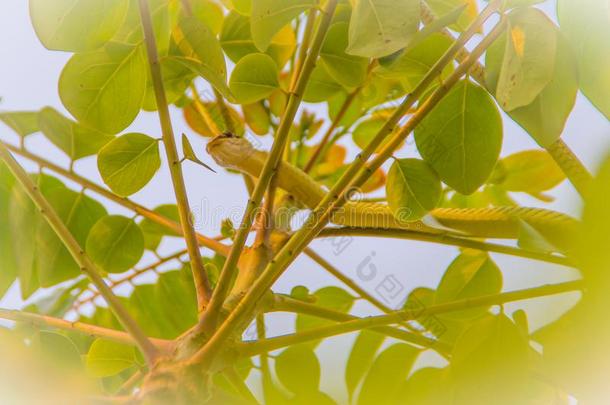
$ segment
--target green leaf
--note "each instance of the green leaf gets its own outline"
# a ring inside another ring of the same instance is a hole
[[[377,134],[384,125],[387,120],[387,117],[380,115],[375,115],[372,117],[360,122],[352,132],[352,139],[357,146],[364,150]],[[390,137],[386,137],[375,152],[378,153],[389,141]],[[360,117],[356,117],[357,120]]]
[[[448,376],[447,369],[443,369],[427,367],[419,369],[413,373],[403,385],[398,394],[397,397],[401,403],[423,405],[438,405],[451,403],[451,395],[450,386],[448,383]]]
[[[193,15],[210,27],[215,34],[218,34],[221,30],[224,20],[223,10],[221,6],[217,4],[212,0],[204,0],[202,1],[197,1],[192,3]]]
[[[251,35],[250,19],[232,11],[227,17],[223,25],[220,37],[220,42],[228,57],[235,63],[239,62],[246,55],[260,52],[255,45]],[[272,57],[279,67],[283,67],[293,54],[296,46],[296,39],[294,31],[288,24],[274,35],[268,48],[265,53]]]
[[[320,52],[320,58],[321,64],[325,67],[328,74],[336,81],[345,87],[350,88],[358,87],[363,83],[367,76],[368,60],[362,57],[349,55],[345,52],[348,44],[348,24],[343,22],[332,24],[327,34]]]
[[[569,0],[558,0],[558,14],[561,30],[569,40],[576,54],[575,60],[578,64],[580,83],[580,87],[589,100],[610,120],[610,77],[608,73],[610,69],[610,41],[606,40],[610,37],[610,14],[607,0],[584,0],[576,2]]]
[[[419,354],[420,350],[410,345],[399,343],[389,347],[379,354],[369,371],[363,383],[357,403],[359,405],[373,405],[383,403],[388,403],[393,400],[399,389],[401,384],[406,378]]]
[[[252,37],[256,46],[261,52],[265,52],[270,45],[274,36],[286,25],[292,20],[303,12],[317,5],[317,0],[253,0],[251,12],[251,29]]]
[[[462,194],[469,195],[476,191],[489,177],[496,163],[500,153],[503,135],[502,121],[498,110],[490,95],[482,88],[465,79],[456,85],[438,104],[415,130],[415,138],[418,149],[422,156],[435,170],[446,184]]]
[[[77,160],[84,157],[96,154],[102,147],[114,138],[110,135],[105,134],[96,130],[85,127],[65,117],[56,110],[50,107],[46,107],[41,110],[38,116],[38,124],[42,133],[55,145],[67,154],[71,160]]]
[[[500,270],[487,253],[479,251],[467,249],[462,252],[450,265],[447,269],[437,289],[435,299],[435,304],[440,304],[481,296],[500,293],[502,286],[502,274]],[[450,318],[473,318],[487,313],[489,307],[478,307],[468,310],[449,313],[443,316]]]
[[[182,134],[182,146],[185,159],[189,160],[215,173],[217,172],[206,164],[201,161],[196,155],[190,142],[185,134]]]
[[[15,255],[13,249],[12,237],[10,232],[0,232],[0,298],[3,297],[8,289],[16,279],[18,270]],[[0,165],[0,229],[10,229],[10,219],[9,208],[11,204],[11,197],[13,188],[15,184],[15,180],[5,163],[1,160]]]
[[[91,346],[86,357],[86,366],[89,373],[95,377],[101,378],[115,375],[135,365],[136,363],[136,355],[133,347],[131,346],[102,339],[96,339]]]
[[[104,133],[115,134],[125,129],[131,124],[138,114],[142,105],[146,90],[147,66],[142,46],[116,43],[109,43],[103,48],[92,52],[74,55],[64,68],[59,81],[59,94],[64,105],[77,120]]]
[[[362,379],[373,363],[377,352],[385,340],[385,335],[367,330],[363,330],[358,335],[351,350],[345,369],[345,377],[348,394],[351,399],[357,387]]]
[[[271,125],[271,119],[269,111],[267,110],[262,102],[244,105],[243,104],[242,108],[244,119],[252,131],[256,134],[261,136],[265,135],[269,132]]]
[[[534,333],[534,339],[543,344],[544,371],[564,389],[583,403],[602,404],[610,393],[608,382],[610,375],[610,365],[607,360],[610,355],[609,347],[607,343],[610,339],[610,326],[608,322],[607,309],[609,304],[608,293],[610,286],[610,214],[608,208],[608,196],[610,192],[610,156],[606,156],[589,190],[585,201],[581,228],[577,234],[576,255],[586,288],[580,295],[580,302],[555,322]],[[570,304],[576,297],[567,295]],[[583,369],[591,372],[582,373]]]
[[[244,57],[237,63],[232,73],[230,80],[230,88],[233,93],[240,104],[250,104],[261,100],[269,96],[275,89],[279,88],[279,74],[277,66],[271,57],[265,54],[251,54]]]
[[[510,404],[525,403],[530,396],[529,373],[529,343],[519,328],[515,325],[504,315],[494,317],[485,317],[475,323],[463,333],[456,343],[453,352],[450,370],[454,384],[454,405]]]
[[[420,219],[437,206],[441,198],[442,190],[441,182],[438,176],[430,166],[424,161],[417,159],[401,159],[394,162],[388,174],[386,185],[386,190],[387,200],[395,218],[401,221],[414,221]]]
[[[128,1],[123,0],[30,0],[30,14],[33,26],[39,39],[47,49],[54,50],[77,52],[95,50],[111,39],[120,27],[127,12]]]
[[[546,147],[554,143],[562,134],[567,120],[574,106],[578,90],[578,73],[574,55],[567,40],[556,30],[558,36],[555,69],[551,81],[531,104],[511,111],[508,115],[527,131],[540,146]],[[497,88],[498,77],[506,47],[506,37],[499,37],[486,52],[486,78],[488,90]]]
[[[405,47],[411,38],[418,31],[420,20],[420,3],[416,0],[356,0],[349,25],[349,47],[347,52],[353,55],[376,58],[389,55]]]
[[[172,57],[163,57],[160,62],[162,73],[164,87],[166,94],[166,99],[169,104],[175,103],[182,97],[194,78],[192,70],[176,59]],[[152,81],[149,77],[147,84],[146,92],[142,108],[147,111],[153,111],[157,110],[157,104]]]
[[[139,225],[144,235],[146,249],[153,251],[155,251],[164,236],[172,236],[176,237],[181,235],[180,234],[147,218],[144,218]],[[177,205],[173,204],[166,204],[155,207],[153,211],[154,212],[177,223],[180,223],[180,219]]]
[[[82,363],[79,351],[73,341],[60,333],[47,331],[38,331],[32,339],[31,345],[37,354],[47,360],[51,364],[58,369],[68,369],[77,370],[82,368]]]
[[[408,50],[399,54],[396,59],[389,62],[379,62],[382,64],[374,70],[376,73],[385,78],[395,79],[400,81],[406,92],[413,91],[438,60],[442,57],[452,44],[452,40],[441,34],[432,34],[419,44]],[[447,77],[454,68],[449,63],[442,73],[441,77]],[[431,85],[436,87],[436,82]]]
[[[20,186],[13,186],[8,207],[7,229],[11,229],[12,247],[8,248],[15,256],[6,258],[7,264],[16,263],[21,282],[23,295],[27,296],[39,286],[51,287],[67,280],[75,278],[81,274],[80,268],[54,231],[35,207],[26,193]],[[44,196],[79,244],[83,246],[91,229],[98,219],[106,214],[105,208],[99,203],[82,193],[73,192],[56,179],[48,176],[37,176],[35,181]],[[8,266],[6,272],[13,271]]]
[[[479,14],[476,0],[428,0],[427,3],[435,14],[438,16],[444,16],[451,13],[456,10],[461,10],[458,16],[458,20],[451,24],[451,29],[458,31],[465,31],[476,17]]]
[[[329,75],[326,69],[322,64],[318,64],[313,70],[307,85],[303,98],[305,102],[314,103],[324,102],[328,100],[339,92],[343,91],[343,87]]]
[[[555,70],[555,58],[557,46],[557,37],[555,27],[549,18],[541,11],[533,8],[526,8],[513,11],[510,16],[508,29],[506,35],[506,48],[497,83],[496,98],[504,110],[509,111],[531,104],[550,82]]]
[[[10,112],[0,112],[0,120],[9,127],[15,131],[19,136],[24,137],[39,131],[38,124],[38,112],[22,111]]]
[[[128,196],[134,194],[148,184],[160,167],[161,163],[157,139],[139,133],[130,133],[115,139],[102,148],[98,155],[98,169],[105,183],[116,193],[122,196]]]
[[[32,242],[37,240],[38,230],[44,220],[23,187],[15,185],[12,189],[9,199],[8,217],[12,248],[14,255],[22,298],[27,300],[40,286],[36,269],[38,244]],[[56,189],[65,189],[64,183],[55,178],[44,174],[32,176],[35,183],[42,194],[46,195]]]
[[[123,216],[114,215],[104,217],[97,222],[90,231],[86,244],[86,250],[93,261],[105,271],[109,273],[121,273],[131,268],[137,264],[141,258],[144,251],[144,238],[142,232],[136,223],[132,220]]]
[[[161,56],[165,56],[169,50],[171,32],[170,25],[174,16],[170,16],[170,0],[148,0],[153,30],[158,51]],[[129,4],[129,8],[123,25],[113,39],[114,41],[136,45],[144,41],[140,11],[139,6],[139,0],[126,0]]]
[[[355,298],[341,288],[331,286],[322,288],[313,293],[312,296],[315,300],[314,304],[325,308],[344,313],[348,313],[353,306]],[[296,330],[297,332],[330,324],[334,322],[311,316],[298,314],[296,318]],[[317,341],[310,344],[314,347],[318,345],[320,341]]]
[[[545,150],[529,150],[513,154],[501,160],[498,165],[501,178],[495,183],[501,185],[504,189],[514,192],[522,192],[536,194],[552,189],[565,180],[565,175],[561,169],[550,155]]]
[[[48,225],[44,219],[40,218],[36,236],[37,251],[36,255],[37,273],[41,287],[50,287],[74,278],[81,274],[80,268],[62,242],[56,235],[55,231]],[[46,198],[80,245],[84,246],[91,230],[98,220],[107,214],[103,205],[82,193],[77,193],[66,188],[56,188],[45,193]]]
[[[317,391],[320,383],[320,377],[321,371],[319,362],[313,350],[309,347],[305,345],[298,345],[289,347],[277,356],[275,360],[275,367],[277,376],[280,381],[287,389],[296,394],[306,394],[313,391]]]
[[[201,21],[194,17],[187,17],[180,20],[179,24],[174,28],[173,37],[176,42],[175,46],[176,50],[171,56],[202,77],[229,100],[234,99],[226,85],[227,70],[223,52],[219,42],[212,30]]]

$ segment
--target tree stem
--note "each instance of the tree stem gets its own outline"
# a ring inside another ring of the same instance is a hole
[[[324,228],[318,235],[318,237],[356,236],[390,238],[410,240],[434,243],[467,248],[525,258],[570,267],[576,266],[570,259],[565,257],[526,250],[504,245],[484,242],[474,239],[461,238],[444,234],[429,234],[407,230],[393,229],[351,228]]]
[[[131,335],[149,364],[153,365],[158,355],[158,351],[127,311],[120,301],[104,281],[94,264],[63,222],[54,209],[18,162],[14,158],[4,144],[0,142],[0,156],[31,199],[47,222],[62,242],[81,269],[91,280],[111,308],[126,331]]]
[[[182,230],[189,254],[191,267],[196,288],[199,312],[202,313],[211,296],[211,287],[204,266],[195,231],[192,223],[186,188],[175,142],[163,81],[152,23],[148,0],[139,0],[139,8],[153,85],[167,158],[176,197]]]
[[[43,326],[70,331],[75,331],[98,338],[102,338],[130,345],[138,345],[131,335],[122,331],[102,327],[80,322],[72,322],[62,319],[28,312],[4,309],[0,309],[0,318],[17,322],[28,323],[37,326]],[[173,344],[171,341],[167,340],[150,338],[150,340],[157,348],[163,352],[168,352]]]
[[[585,287],[581,280],[503,293],[461,300],[415,310],[410,309],[394,312],[390,314],[357,319],[305,331],[299,333],[266,339],[250,344],[246,351],[250,356],[262,352],[267,352],[293,345],[340,335],[365,329],[369,329],[406,321],[414,320],[423,316],[429,316],[464,310],[476,307],[499,305],[511,302],[554,295],[567,292],[580,291]]]
[[[342,322],[363,319],[356,316],[336,311],[283,296],[276,295],[273,310],[279,312],[290,312],[308,315],[338,322]],[[396,328],[388,326],[379,326],[371,329],[381,334],[422,347],[436,350],[445,355],[451,352],[451,347],[445,343]],[[251,347],[255,346],[258,343],[244,343],[240,352],[242,355],[249,356],[260,354],[259,352],[254,353],[249,351]],[[394,310],[387,313],[392,314]]]

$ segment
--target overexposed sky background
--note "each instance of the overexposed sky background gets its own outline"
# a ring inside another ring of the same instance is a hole
[[[58,97],[57,84],[60,72],[71,54],[47,51],[37,39],[29,20],[27,0],[1,0],[0,8],[0,110],[37,110],[45,106],[52,106],[67,114]],[[354,240],[338,255],[329,241],[316,241],[313,245],[317,251],[351,277],[356,277],[356,270],[368,258],[378,273],[372,280],[362,282],[363,287],[381,299],[387,298],[388,306],[398,306],[411,289],[421,286],[436,287],[446,267],[458,254],[457,248],[414,242],[383,239],[360,238]],[[224,173],[214,174],[188,163],[184,165],[191,206],[196,212],[217,213],[197,230],[209,236],[218,235],[222,218],[230,217],[238,224],[246,201],[246,193],[241,177]],[[610,148],[610,124],[583,96],[579,95],[578,102],[566,127],[563,138],[582,159],[592,172]],[[562,280],[575,277],[574,271],[553,265],[542,264],[495,254],[495,260],[505,273],[505,290],[542,284],[553,278]],[[296,284],[304,284],[312,290],[335,283],[334,279],[323,272],[316,264],[305,258],[299,258],[276,285],[276,291],[287,292]],[[331,387],[334,382],[343,380],[342,364],[353,336],[329,339],[318,351],[326,361],[324,384]],[[151,183],[131,198],[151,208],[161,204],[174,202],[168,169],[164,166]],[[505,139],[502,155],[538,147],[527,134],[509,119],[505,119]],[[551,193],[558,199],[551,208],[578,216],[580,208],[579,198],[571,186],[565,182]],[[39,134],[27,139],[27,146],[32,152],[42,155],[47,159],[67,165],[68,161],[62,153]],[[139,131],[154,137],[161,137],[156,113],[142,113],[127,132]],[[175,134],[187,133],[201,156],[208,162],[212,161],[204,152],[205,140],[188,130],[179,111],[172,110]],[[556,315],[566,306],[557,299],[544,299],[545,305],[540,305],[530,312],[530,319],[534,327],[540,323],[549,307]],[[76,162],[76,170],[101,184],[94,156]],[[404,290],[397,298],[379,296],[379,287],[389,277],[398,281]],[[287,316],[280,316],[270,326],[270,334],[289,332],[291,319]],[[0,302],[0,307],[18,308],[23,304],[15,287]],[[0,124],[0,139],[16,143],[17,139],[8,128]],[[546,1],[540,7],[555,19],[555,1]],[[413,143],[406,145],[397,155],[402,157],[415,154]],[[162,247],[163,252],[170,253],[176,250],[177,242],[169,240]],[[357,302],[356,313],[371,313],[370,307],[362,302]],[[130,215],[127,211],[110,203],[110,211]],[[307,105],[309,109],[324,112],[323,107]],[[27,168],[34,170],[35,166],[23,161]],[[262,142],[269,146],[270,136]],[[517,308],[525,304],[514,304],[510,308]],[[349,149],[351,154],[357,152],[353,146]],[[336,347],[345,347],[344,353]]]

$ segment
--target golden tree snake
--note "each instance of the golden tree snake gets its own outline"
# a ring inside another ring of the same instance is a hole
[[[546,209],[511,206],[482,208],[438,208],[431,211],[428,219],[420,221],[406,222],[397,220],[387,205],[380,203],[350,201],[332,215],[332,223],[347,227],[385,229],[400,229],[433,234],[450,233],[469,237],[501,239],[517,239],[522,231],[524,222],[537,231],[555,246],[568,251],[577,229],[578,222],[567,215]],[[212,139],[207,146],[207,151],[220,166],[258,178],[268,156],[266,152],[255,149],[247,139],[229,134],[223,134]],[[276,174],[277,185],[312,210],[322,201],[327,191],[310,176],[298,168],[286,162],[281,162]]]

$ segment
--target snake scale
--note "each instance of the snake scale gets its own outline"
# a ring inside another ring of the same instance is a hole
[[[431,220],[408,222],[397,221],[387,205],[380,203],[374,203],[350,201],[333,215],[332,220],[334,224],[349,227],[370,228],[401,229],[435,234],[444,233],[452,233],[481,238],[514,239],[519,237],[524,222],[531,226],[557,247],[566,248],[570,245],[578,224],[576,220],[564,214],[544,209],[509,206],[505,207],[475,208],[438,208],[430,211]],[[257,178],[265,163],[267,156],[266,152],[255,149],[247,139],[223,133],[208,143],[207,151],[220,166],[241,172]],[[328,192],[307,174],[298,168],[286,162],[282,162],[277,173],[277,185],[310,209],[315,208]]]

